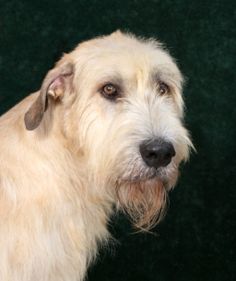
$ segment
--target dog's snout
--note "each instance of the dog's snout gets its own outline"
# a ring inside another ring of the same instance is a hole
[[[172,157],[176,156],[175,155],[175,150],[173,146],[170,142],[165,141],[161,139],[156,139],[152,140],[144,141],[140,146],[140,153],[145,163],[150,167],[158,168],[167,166],[171,161]]]

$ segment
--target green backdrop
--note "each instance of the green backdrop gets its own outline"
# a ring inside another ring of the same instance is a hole
[[[33,0],[29,1],[9,0],[0,0],[0,113],[4,112],[25,96],[39,88],[45,73],[61,55],[75,47],[78,42],[100,34],[107,34],[119,28],[133,32],[139,35],[153,36],[166,43],[172,53],[177,59],[187,81],[184,91],[186,106],[186,124],[192,133],[193,140],[198,154],[192,154],[190,162],[182,167],[182,175],[177,187],[170,195],[170,206],[165,220],[155,229],[153,234],[134,234],[129,222],[121,215],[113,219],[111,231],[118,242],[107,249],[102,249],[96,264],[91,267],[88,276],[89,281],[101,280],[106,281],[201,281],[205,280],[224,281],[236,280],[235,233],[236,227],[235,223],[236,181],[234,175],[236,165],[235,136],[236,106],[235,83],[235,57],[236,53],[235,26],[235,1],[153,0],[120,1],[50,0]]]

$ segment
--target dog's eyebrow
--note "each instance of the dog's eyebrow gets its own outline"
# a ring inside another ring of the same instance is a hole
[[[157,69],[154,69],[151,73],[150,77],[150,81],[151,85],[154,85],[159,82],[163,82],[170,86],[178,86],[180,83],[180,78],[178,74],[172,71],[166,66],[161,66]]]
[[[115,74],[104,75],[102,78],[99,79],[98,84],[99,87],[104,86],[102,85],[106,84],[110,83],[115,85],[121,88],[123,88],[123,81],[122,77],[118,74],[117,73]]]

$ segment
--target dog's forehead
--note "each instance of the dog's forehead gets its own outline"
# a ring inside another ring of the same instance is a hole
[[[109,36],[102,37],[87,41],[79,45],[79,46],[75,51],[75,59],[79,69],[80,66],[92,75],[93,74],[97,76],[95,77],[104,76],[109,73],[109,76],[115,75],[129,79],[141,79],[146,80],[152,77],[158,79],[158,78],[166,80],[170,79],[175,81],[175,83],[181,83],[182,78],[180,72],[173,59],[166,50],[164,50],[160,43],[154,40],[150,40],[138,39],[132,35],[120,33],[115,33]]]

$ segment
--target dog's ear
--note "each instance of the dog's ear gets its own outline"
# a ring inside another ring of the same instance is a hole
[[[26,113],[24,119],[27,130],[33,130],[37,128],[42,120],[44,113],[47,109],[48,99],[50,97],[55,100],[61,98],[69,83],[71,83],[74,68],[72,63],[65,62],[57,66],[53,69],[48,72],[41,86],[40,93],[35,102],[34,102]]]

